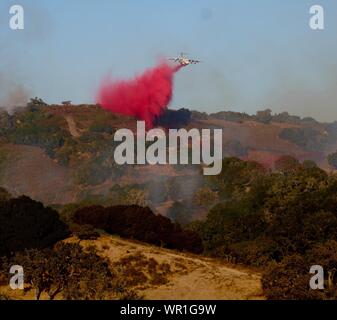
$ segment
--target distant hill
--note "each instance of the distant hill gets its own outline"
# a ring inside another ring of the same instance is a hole
[[[0,111],[0,184],[14,195],[24,194],[48,204],[63,204],[82,201],[98,203],[103,202],[141,204],[147,204],[166,215],[172,203],[179,201],[186,204],[191,203],[195,192],[202,186],[204,177],[200,173],[199,168],[194,166],[117,166],[113,160],[113,151],[116,146],[112,138],[115,131],[120,128],[136,129],[136,119],[106,112],[96,105],[67,106],[30,104],[28,107],[19,109],[12,115]],[[320,123],[310,118],[301,118],[284,113],[272,116],[270,110],[261,111],[254,116],[232,112],[220,112],[212,115],[184,109],[182,113],[183,118],[177,127],[194,128],[223,128],[223,142],[224,156],[235,156],[248,160],[256,160],[271,169],[275,161],[282,155],[291,155],[301,160],[312,160],[326,170],[330,169],[326,159],[329,154],[337,150],[337,123]],[[165,125],[179,119],[173,111],[168,114],[168,119],[159,119],[158,124]],[[201,218],[206,211],[202,208],[197,208]]]

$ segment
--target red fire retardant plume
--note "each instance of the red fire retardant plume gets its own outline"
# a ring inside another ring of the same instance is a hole
[[[112,112],[117,113],[134,116],[138,119],[145,121],[147,128],[152,128],[154,119],[157,117],[166,109],[172,98],[173,84],[173,75],[183,66],[173,66],[165,62],[161,62],[160,64],[129,81],[121,80],[116,81],[109,79],[103,82],[99,90],[97,97],[97,101],[103,108]]]

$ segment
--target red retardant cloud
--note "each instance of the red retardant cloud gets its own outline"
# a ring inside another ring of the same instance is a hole
[[[157,117],[166,109],[172,98],[173,88],[173,75],[183,66],[173,66],[166,62],[162,62],[155,67],[145,71],[142,75],[138,76],[130,80],[114,80],[108,79],[103,82],[99,90],[97,97],[97,101],[103,108],[112,112],[132,116],[145,121],[147,128],[152,128],[154,119]]]

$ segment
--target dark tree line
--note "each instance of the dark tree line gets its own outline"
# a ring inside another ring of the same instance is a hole
[[[202,252],[202,245],[201,240],[195,232],[187,230],[183,230],[179,225],[172,223],[170,219],[159,215],[155,215],[149,208],[145,208],[138,206],[115,206],[105,208],[101,206],[93,206],[84,208],[75,211],[74,218],[75,223],[94,226],[95,228],[102,229],[111,234],[117,234],[123,237],[137,240],[169,248],[188,251],[198,253]]]

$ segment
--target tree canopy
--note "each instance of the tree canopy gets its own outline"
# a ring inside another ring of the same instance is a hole
[[[33,200],[25,196],[0,202],[0,256],[9,255],[14,252],[32,248],[45,248],[50,246],[60,240],[65,238],[69,234],[67,226],[60,220],[57,212],[49,207],[44,207],[42,203]]]

